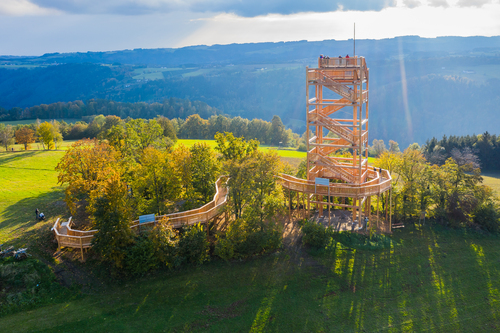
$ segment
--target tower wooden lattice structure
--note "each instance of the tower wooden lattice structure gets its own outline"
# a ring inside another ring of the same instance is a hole
[[[288,189],[290,198],[292,191],[305,194],[309,213],[311,203],[317,206],[322,216],[324,206],[328,206],[330,222],[330,207],[337,207],[352,210],[352,220],[358,227],[353,229],[364,229],[363,217],[369,217],[371,212],[371,196],[377,196],[376,219],[378,226],[379,216],[379,206],[385,195],[385,222],[389,222],[384,231],[390,231],[390,216],[387,208],[393,206],[389,203],[391,188],[391,176],[389,171],[368,165],[369,87],[369,70],[363,57],[339,58],[319,57],[318,68],[306,68],[307,128],[307,180],[283,174],[279,178],[284,188]]]

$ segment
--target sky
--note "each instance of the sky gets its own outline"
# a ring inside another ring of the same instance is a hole
[[[39,55],[56,52],[108,51],[141,48],[173,48],[197,45],[308,40],[313,41],[329,39],[345,40],[353,37],[353,27],[356,23],[356,39],[379,39],[410,35],[425,37],[448,36],[500,36],[500,0],[293,0],[0,0],[0,55]]]

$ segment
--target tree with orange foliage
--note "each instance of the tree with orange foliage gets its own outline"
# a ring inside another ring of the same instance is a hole
[[[68,150],[55,169],[59,172],[58,179],[60,185],[67,183],[68,185],[65,191],[65,200],[72,213],[75,214],[75,203],[80,200],[89,200],[94,194],[98,194],[102,189],[107,181],[116,176],[121,177],[123,167],[120,154],[111,146],[104,142],[100,142],[86,139],[75,142]]]
[[[23,127],[15,132],[15,136],[17,144],[23,144],[26,151],[30,148],[30,143],[34,143],[35,142],[34,135],[34,131],[27,127]]]

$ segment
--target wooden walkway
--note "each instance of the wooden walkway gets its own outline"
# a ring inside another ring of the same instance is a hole
[[[155,225],[157,221],[167,218],[173,228],[180,228],[184,226],[191,226],[199,223],[204,224],[223,212],[223,209],[227,202],[228,189],[225,185],[228,178],[223,176],[219,178],[215,184],[216,188],[216,193],[212,201],[199,208],[187,211],[176,213],[163,215],[155,217],[155,221],[140,223],[138,219],[131,222],[131,228],[136,232],[140,232],[140,228]],[[59,248],[66,247],[77,248],[81,249],[83,258],[83,249],[92,247],[92,239],[97,230],[84,231],[72,229],[72,220],[71,216],[67,222],[61,222],[60,219],[57,219],[52,229],[54,232]]]

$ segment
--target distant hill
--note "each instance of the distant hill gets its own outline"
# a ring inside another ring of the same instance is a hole
[[[352,54],[353,42],[329,40],[317,42],[300,41],[296,42],[241,44],[187,47],[178,49],[142,49],[118,51],[59,54],[46,54],[40,57],[14,57],[0,56],[0,107],[7,109],[18,107],[23,108],[43,103],[64,102],[97,98],[128,102],[159,102],[172,97],[204,102],[230,115],[269,120],[275,114],[280,116],[285,124],[297,132],[305,131],[305,66],[316,66],[319,54],[334,56]],[[356,53],[365,57],[370,68],[370,138],[397,140],[403,148],[413,142],[423,143],[427,138],[448,135],[463,135],[487,131],[496,132],[500,122],[500,37],[455,37],[423,38],[409,36],[380,40],[356,40]]]

